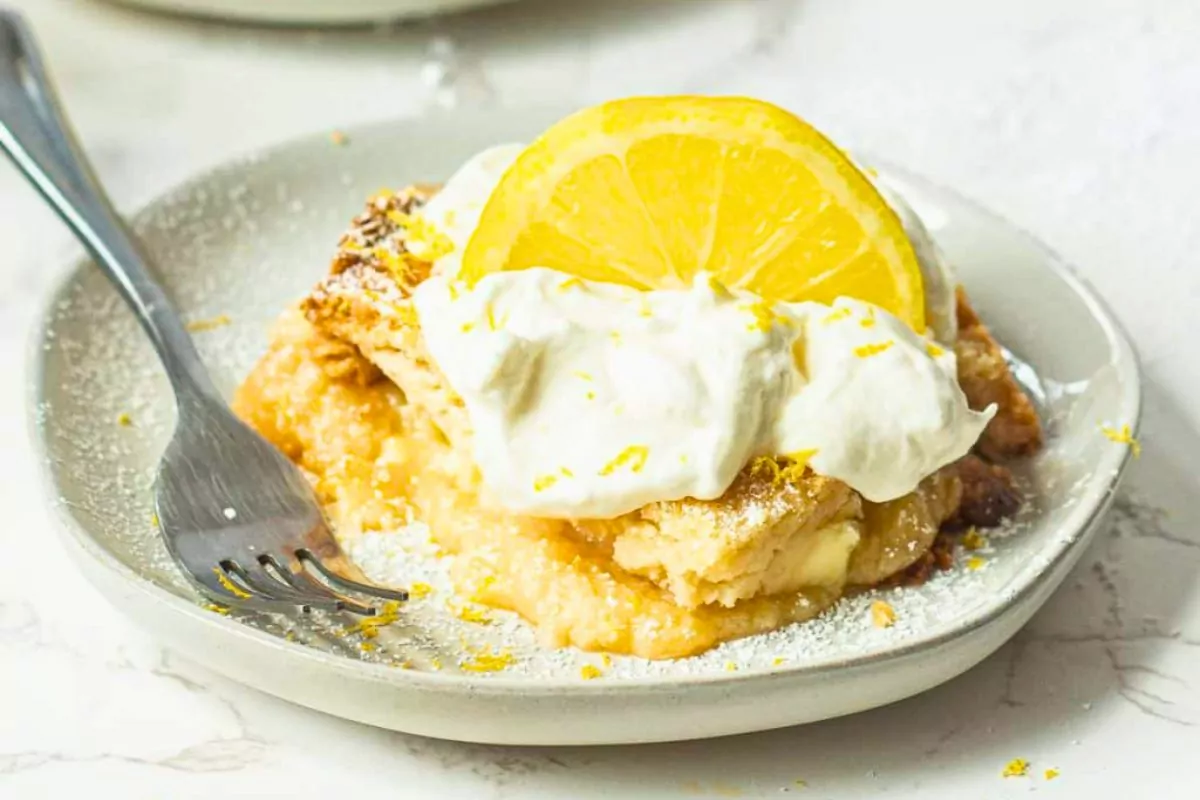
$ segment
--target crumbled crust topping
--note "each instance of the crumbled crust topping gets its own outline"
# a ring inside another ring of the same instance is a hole
[[[415,185],[396,192],[382,191],[369,199],[363,212],[353,219],[351,226],[339,241],[331,271],[335,276],[354,266],[367,266],[390,275],[407,296],[413,288],[428,277],[432,266],[430,262],[416,257],[408,250],[406,220],[423,206],[436,192],[438,187],[430,185]]]
[[[1013,376],[999,344],[975,312],[963,289],[959,286],[957,293],[958,338],[955,347],[959,368],[959,381],[972,409],[981,410],[994,403],[998,412],[989,423],[978,445],[978,450],[989,459],[996,460],[1029,456],[1041,449],[1043,442],[1043,430],[1034,405]]]

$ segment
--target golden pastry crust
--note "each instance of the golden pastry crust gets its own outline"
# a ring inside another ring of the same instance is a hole
[[[957,294],[958,337],[955,347],[958,363],[959,382],[972,408],[979,411],[994,403],[998,411],[988,425],[977,446],[980,452],[989,459],[996,460],[1031,456],[1042,448],[1043,440],[1042,427],[1033,404],[1012,375],[999,344],[979,318],[970,303],[964,290],[959,286]]]
[[[925,479],[917,491],[891,501],[881,503],[863,502],[863,536],[850,561],[847,579],[850,584],[873,586],[913,565],[929,550],[943,525],[958,510],[963,491],[956,464],[950,465]]]

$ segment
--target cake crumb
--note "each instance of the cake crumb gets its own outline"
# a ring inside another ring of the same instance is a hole
[[[1015,777],[1023,777],[1027,775],[1030,764],[1026,759],[1016,758],[1007,763],[1002,773],[1002,777],[1006,778]]]
[[[896,620],[896,613],[893,607],[888,603],[882,600],[874,600],[870,607],[870,614],[873,625],[878,628],[887,628],[892,626]]]

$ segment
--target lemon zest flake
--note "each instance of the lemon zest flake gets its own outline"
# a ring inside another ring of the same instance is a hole
[[[595,665],[588,664],[581,667],[580,672],[580,677],[585,680],[593,680],[602,677],[603,671]]]
[[[932,342],[926,343],[926,353],[932,358],[939,358],[945,354],[945,350]]]
[[[490,301],[485,304],[485,312],[488,329],[493,332],[503,329],[507,322],[508,316],[506,313],[502,318],[497,319],[494,312],[494,304]]]
[[[426,582],[418,581],[410,584],[408,591],[410,598],[417,599],[423,598],[431,594],[434,591],[433,586]]]
[[[185,326],[188,331],[194,333],[210,331],[223,326],[231,324],[232,320],[227,314],[221,314],[211,318],[195,320],[188,322]]]
[[[378,636],[379,629],[394,622],[399,619],[399,609],[400,605],[398,601],[387,601],[375,616],[363,618],[356,623],[342,630],[342,635],[358,633],[365,639],[372,639]]]
[[[1115,443],[1124,444],[1128,445],[1132,454],[1135,459],[1140,458],[1141,452],[1141,444],[1133,435],[1130,425],[1124,424],[1119,429],[1113,426],[1103,425],[1101,429],[1102,434],[1111,441]]]
[[[986,563],[986,560],[978,556],[974,556],[967,560],[966,565],[968,570],[975,571],[981,570]]]
[[[778,456],[758,456],[751,463],[751,476],[768,476],[773,485],[780,485],[786,482],[794,482],[802,478],[812,457],[816,455],[818,449],[808,449]]]
[[[467,321],[462,324],[460,328],[462,333],[468,333],[475,328],[475,323],[471,321]]]
[[[734,672],[738,670],[738,665],[732,660],[725,663],[724,667],[727,672]]]
[[[733,296],[729,289],[714,275],[708,274],[706,280],[709,289],[720,299],[724,300],[729,299]]]
[[[559,291],[567,291],[573,288],[577,288],[586,289],[586,285],[583,280],[577,277],[572,277],[565,280],[557,286]]]
[[[127,413],[122,413],[118,415],[117,420],[118,425],[124,427],[128,427],[132,426],[133,422],[131,416]]]
[[[515,664],[516,659],[508,648],[494,652],[490,644],[472,652],[472,656],[469,660],[460,663],[460,668],[465,672],[481,673],[501,671]]]
[[[435,225],[423,216],[406,214],[392,210],[387,212],[387,217],[405,232],[405,243],[408,250],[413,251],[413,255],[427,262],[435,261],[453,252],[455,248],[453,241]],[[414,250],[414,244],[421,251],[418,255]]]
[[[873,626],[883,629],[890,627],[895,623],[897,616],[895,609],[888,603],[882,600],[875,600],[870,607],[870,614]]]
[[[364,652],[371,652],[376,650],[377,646],[374,642],[368,641],[364,641],[359,644],[360,650]]]
[[[239,598],[246,599],[252,597],[249,593],[236,585],[220,567],[214,567],[213,571],[217,578],[219,584],[227,591],[234,596]]]
[[[613,662],[611,657],[608,653],[603,653],[600,657],[603,666],[607,668],[611,667]]]
[[[771,479],[773,484],[782,480],[782,468],[777,459],[771,456],[758,456],[752,461],[751,468],[751,476],[768,475]]]
[[[818,449],[813,449],[801,450],[786,454],[782,457],[788,462],[781,470],[781,477],[787,481],[797,481],[802,477],[808,466],[809,461],[818,453]]]
[[[535,492],[541,492],[550,488],[558,482],[558,476],[553,474],[547,474],[534,479],[533,488]]]
[[[962,536],[962,543],[965,548],[970,551],[976,551],[982,549],[987,546],[988,542],[986,538],[973,526]]]
[[[155,528],[160,528],[160,519],[157,513],[152,513],[150,519],[151,525]]]
[[[459,619],[467,623],[476,624],[489,625],[494,621],[492,616],[486,609],[476,608],[464,605],[457,607],[447,603],[447,608]]]
[[[855,357],[863,358],[867,358],[884,352],[888,350],[895,344],[894,340],[887,340],[883,342],[869,344],[854,348],[854,353]]]
[[[772,305],[765,300],[760,301],[737,307],[741,310],[748,312],[753,318],[752,322],[748,324],[747,329],[751,331],[769,332],[775,324],[790,325],[792,320],[777,313]]]
[[[622,450],[616,457],[605,465],[599,472],[599,476],[607,476],[612,474],[619,468],[628,466],[629,470],[634,473],[639,473],[643,469],[649,454],[649,448],[643,445],[631,445]]]
[[[594,400],[596,396],[595,392],[593,391],[588,391],[586,395],[586,399],[590,400]]]
[[[822,324],[831,324],[851,317],[852,313],[851,308],[844,307],[834,311],[822,319]]]
[[[772,664],[774,666],[780,666],[786,663],[786,659],[782,656],[778,656],[773,659]]]
[[[866,316],[860,320],[860,326],[864,328],[870,328],[876,325],[875,311],[873,307],[868,307]]]
[[[585,371],[576,371],[572,374],[582,380],[590,382],[594,380],[593,376],[589,373]]]
[[[1046,781],[1052,780],[1056,778],[1061,774],[1059,770],[1054,768],[1047,768],[1044,772],[1044,777]]]
[[[228,616],[231,608],[214,603],[209,602],[202,605],[204,609],[223,616]]]
[[[1007,763],[1002,773],[1002,777],[1006,778],[1015,777],[1022,777],[1026,776],[1030,765],[1028,761],[1020,758],[1016,758]]]

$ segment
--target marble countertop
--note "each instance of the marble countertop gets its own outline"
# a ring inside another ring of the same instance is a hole
[[[25,437],[24,342],[37,306],[73,247],[57,223],[6,165],[0,172],[0,374],[22,376],[0,388],[0,498],[7,510],[0,561],[0,798],[110,796],[157,798],[374,796],[428,798],[908,797],[1196,797],[1190,766],[1200,743],[1200,429],[1200,363],[1183,331],[1200,299],[1196,186],[1200,184],[1200,6],[1180,0],[963,3],[952,0],[642,0],[538,0],[442,20],[343,32],[247,29],[159,16],[85,0],[18,0],[38,31],[82,139],[120,206],[131,209],[205,165],[292,135],[447,105],[584,102],[637,92],[698,91],[756,94],[794,107],[837,138],[960,188],[1052,244],[1109,299],[1141,348],[1147,381],[1143,454],[1117,504],[1112,527],[1027,629],[983,664],[936,690],[884,709],[801,728],[706,742],[598,749],[508,749],[433,741],[364,727],[301,709],[226,681],[163,650],[102,601],[74,570],[55,537]],[[1004,763],[1019,756],[1032,762],[1029,778],[1001,778]]]

